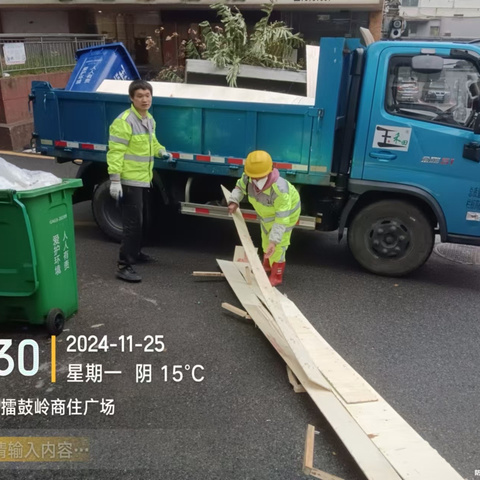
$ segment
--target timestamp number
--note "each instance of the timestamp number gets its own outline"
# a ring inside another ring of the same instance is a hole
[[[77,335],[79,336],[70,335],[65,339],[68,344],[67,348],[67,352],[77,353],[92,352],[90,353],[106,352],[110,350],[118,350],[122,352],[132,352],[136,350],[140,350],[146,353],[159,353],[165,350],[164,335],[146,335],[140,342],[135,342],[132,335],[124,335],[111,339],[106,335],[99,337],[95,335]]]

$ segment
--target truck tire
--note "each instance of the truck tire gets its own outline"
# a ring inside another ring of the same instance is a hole
[[[348,242],[350,250],[355,258],[365,269],[376,274],[388,276],[403,276],[422,266],[429,257],[432,251],[434,243],[434,232],[430,221],[420,209],[411,203],[399,200],[384,200],[369,205],[357,212],[348,230]]]
[[[121,209],[110,195],[109,189],[110,187],[110,180],[107,179],[97,186],[93,193],[92,202],[92,210],[95,221],[104,234],[116,242],[120,242],[122,238],[122,230],[123,232],[122,222]]]

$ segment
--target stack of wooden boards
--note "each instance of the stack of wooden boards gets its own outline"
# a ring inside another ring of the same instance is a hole
[[[270,285],[239,209],[233,216],[248,262],[233,262],[217,260],[224,275],[248,314],[269,340],[334,429],[367,478],[371,480],[462,480],[462,478],[445,459],[422,438],[323,338],[302,314],[295,304]],[[225,188],[224,193],[228,199],[229,193]]]

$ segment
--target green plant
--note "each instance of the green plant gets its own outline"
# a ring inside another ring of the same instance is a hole
[[[230,87],[237,87],[237,79],[241,64],[293,70],[299,70],[303,66],[291,60],[294,49],[302,47],[305,43],[299,33],[293,34],[291,29],[283,22],[278,21],[270,22],[270,18],[274,7],[273,3],[263,4],[261,10],[265,14],[254,26],[249,34],[244,17],[237,8],[218,3],[210,6],[217,11],[222,26],[213,26],[207,21],[199,23],[200,31],[189,29],[189,39],[181,41],[179,47],[179,59],[207,59],[214,63],[217,68],[227,68],[227,81]],[[161,71],[157,77],[157,80],[182,82],[184,77],[184,66],[169,66]],[[163,39],[163,27],[155,31],[157,42],[149,36],[146,41],[147,50],[153,48],[159,50],[158,44],[162,41],[170,41],[179,35],[175,32]]]
[[[197,44],[190,39],[185,48],[186,53],[196,50],[201,58],[209,59],[219,68],[227,68],[227,81],[230,86],[236,87],[240,65],[244,64],[293,70],[298,70],[300,66],[291,60],[293,49],[304,46],[304,41],[299,33],[293,34],[291,28],[287,27],[285,23],[280,21],[270,22],[270,17],[273,10],[273,3],[262,5],[261,11],[266,14],[254,26],[251,34],[248,33],[246,23],[242,14],[236,7],[231,8],[227,5],[218,3],[211,6],[217,12],[223,27],[212,27],[207,20],[199,24],[204,41],[199,44],[205,48],[199,49]]]
[[[155,78],[155,80],[159,81],[177,83],[182,83],[184,80],[184,70],[185,70],[183,66],[168,66],[170,67],[163,68],[158,74]]]

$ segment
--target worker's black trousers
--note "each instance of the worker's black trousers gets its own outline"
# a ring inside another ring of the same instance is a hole
[[[122,212],[123,234],[120,250],[118,264],[119,266],[134,265],[142,247],[143,233],[144,207],[146,203],[146,197],[148,192],[147,188],[122,185],[123,195],[121,201]]]

